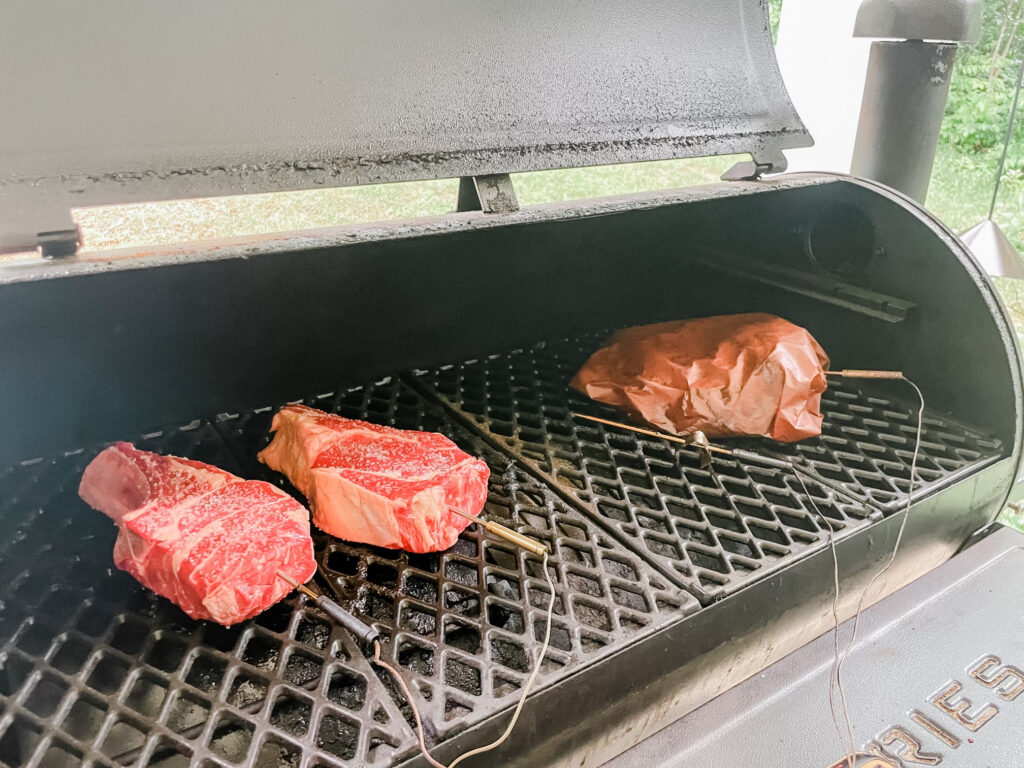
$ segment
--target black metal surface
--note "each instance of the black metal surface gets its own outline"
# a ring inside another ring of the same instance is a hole
[[[313,605],[294,595],[251,621],[230,629],[192,620],[112,567],[113,525],[77,499],[77,483],[92,451],[14,467],[0,476],[0,516],[7,532],[0,561],[0,705],[0,762],[7,765],[261,766],[391,765],[412,755],[414,744],[407,705],[389,678],[373,669],[346,630],[331,625]],[[513,705],[538,649],[547,592],[536,558],[525,557],[470,526],[453,549],[440,555],[415,555],[347,544],[317,534],[317,554],[342,604],[385,634],[384,657],[411,677],[432,746]],[[537,686],[542,689],[697,609],[696,601],[661,578],[653,569],[445,417],[444,411],[394,382],[312,399],[311,404],[380,423],[443,431],[490,461],[493,474],[487,514],[551,544],[549,568],[558,590],[552,644]],[[254,462],[255,452],[266,443],[271,409],[243,416],[224,415],[136,440],[138,447],[200,459],[250,477],[274,474]]]
[[[1019,586],[1024,573],[1024,534],[1005,527],[896,594],[869,608],[861,617],[859,639],[844,666],[845,689],[857,751],[887,759],[876,767],[927,764],[963,768],[986,766],[1017,766],[1024,763],[1024,697],[1024,675],[1020,638],[1024,628],[1021,611],[1007,609],[1019,603]],[[757,766],[788,765],[826,768],[850,748],[834,730],[828,696],[834,649],[832,636],[823,636],[609,762],[605,768],[705,768],[709,766]],[[950,711],[949,700],[961,697],[972,703],[963,706],[963,718]],[[908,739],[918,743],[925,758],[912,758]],[[950,741],[945,741],[919,717],[937,725]],[[958,691],[942,696],[956,682]],[[846,638],[851,629],[848,624],[842,628]]]
[[[582,509],[659,565],[665,573],[705,601],[729,594],[827,540],[828,529],[793,473],[715,456],[712,473],[701,468],[696,452],[672,447],[668,443],[570,416],[575,411],[623,420],[623,415],[568,389],[568,381],[605,337],[600,334],[544,343],[522,350],[421,373],[416,379],[422,387],[441,396],[450,407]],[[822,481],[805,480],[820,512],[828,517],[841,538],[898,505],[908,482],[917,419],[907,407],[887,397],[868,395],[844,381],[831,381],[822,403],[825,415],[822,437],[789,445],[763,440],[727,441],[731,445],[773,457],[796,458]],[[928,493],[998,458],[1001,449],[998,442],[929,413],[923,434],[916,495]]]
[[[284,401],[301,393],[357,384],[399,371],[513,349],[540,339],[682,317],[753,311],[774,312],[811,331],[839,367],[903,369],[924,388],[931,406],[1017,446],[1020,432],[1020,366],[1015,335],[993,288],[951,234],[906,200],[869,183],[812,176],[524,209],[514,214],[454,216],[244,244],[188,245],[151,255],[107,254],[90,262],[0,264],[0,421],[4,426],[0,465],[136,434],[147,427],[186,422],[197,415]],[[821,270],[842,269],[841,284],[917,305],[902,323],[882,322],[824,300],[707,268],[702,262],[719,253],[802,274],[817,274],[805,251],[809,241]]]
[[[414,13],[400,0],[350,0],[306,8],[269,0],[182,1],[181,14],[140,13],[129,0],[116,0],[90,14],[47,0],[9,2],[0,36],[0,67],[19,73],[0,82],[0,102],[34,107],[0,113],[0,251],[35,244],[35,233],[65,227],[70,206],[467,176],[706,155],[775,151],[812,142],[787,96],[775,59],[765,4],[760,0],[671,3],[637,0],[576,7],[535,0],[511,4],[437,0],[418,3]],[[44,64],[34,53],[44,48],[50,52]],[[196,51],[203,51],[204,66],[196,65]]]
[[[471,525],[447,553],[422,555],[352,545],[336,540],[319,542],[318,558],[340,603],[379,630],[387,640],[382,654],[389,663],[414,673],[418,703],[432,745],[512,704],[529,671],[542,637],[548,595],[539,560]],[[488,463],[492,471],[486,515],[549,545],[549,571],[557,587],[553,640],[537,687],[548,685],[672,620],[698,609],[695,601],[540,484],[532,480],[509,459],[457,424],[439,404],[429,402],[404,383],[389,379],[364,387],[310,398],[304,402],[319,409],[397,427],[441,432]],[[255,461],[255,453],[267,443],[273,408],[242,416],[222,415],[216,422],[231,449],[245,461],[247,476],[262,477],[289,489],[286,480]]]
[[[871,46],[863,97],[851,163],[851,173],[881,182],[923,203],[927,193],[957,50],[957,44],[918,40],[873,42]]]
[[[70,457],[12,468],[3,478],[2,511],[7,532],[0,567],[2,571],[2,705],[0,761],[9,766],[124,765],[148,766],[297,765],[303,751],[326,758],[323,765],[333,765],[332,756],[372,765],[389,764],[394,755],[412,748],[412,733],[346,632],[330,626],[316,610],[294,595],[250,622],[228,629],[206,622],[195,622],[112,566],[113,525],[76,498],[78,481],[91,454],[80,453]],[[193,457],[238,471],[211,425],[197,423],[137,441],[139,447]]]
[[[827,483],[836,484],[850,496],[868,499],[872,505],[889,513],[905,505],[915,444],[918,402],[906,384],[869,382],[830,378],[828,389],[821,399],[824,416],[822,437],[791,444],[756,441],[743,443],[767,455],[798,459]],[[914,498],[929,494],[998,460],[1005,453],[1000,441],[926,408],[922,424],[921,444],[916,467],[917,476],[912,493]]]
[[[0,463],[139,433],[141,427],[363,381],[384,373],[518,347],[533,340],[603,327],[729,311],[776,311],[812,331],[841,367],[900,367],[921,384],[934,411],[947,412],[1002,439],[1008,459],[981,468],[999,448],[937,416],[929,426],[929,494],[919,499],[892,575],[876,584],[880,595],[942,563],[977,529],[992,521],[1017,473],[1020,433],[1019,349],[991,286],[949,232],[892,191],[819,177],[542,207],[500,217],[455,217],[253,244],[185,247],[111,262],[0,266]],[[515,741],[493,759],[501,765],[534,765],[571,752],[573,765],[589,766],[809,641],[831,620],[831,563],[821,525],[791,477],[721,462],[717,481],[687,456],[565,420],[564,379],[559,393],[533,392],[551,382],[552,367],[534,371],[531,359],[513,381],[497,363],[495,392],[483,404],[506,413],[483,424],[462,404],[463,425],[394,384],[310,400],[373,420],[449,431],[469,451],[486,454],[498,469],[488,508],[499,519],[534,527],[541,534],[563,524],[556,568],[560,595],[570,595],[558,620],[569,631],[569,650],[552,649],[551,659],[572,661],[543,675],[541,695],[530,697],[519,731],[532,737]],[[69,637],[87,644],[87,667],[110,655],[132,672],[154,676],[171,695],[182,691],[210,701],[212,719],[225,712],[253,726],[247,761],[270,735],[306,749],[304,768],[348,762],[412,760],[412,740],[400,710],[344,633],[331,633],[329,649],[339,642],[348,660],[295,637],[301,610],[314,625],[318,612],[291,602],[242,630],[235,646],[217,647],[216,630],[191,624],[122,575],[110,574],[110,522],[83,506],[73,492],[86,455],[41,462],[7,473],[0,490],[0,650],[11,662],[12,681],[0,694],[0,756],[20,755],[27,744],[37,765],[49,757],[50,738],[102,765],[106,730],[79,739],[61,729],[66,709],[80,693],[96,699],[110,730],[119,716],[145,724],[128,709],[131,682],[111,695],[89,688],[92,668],[62,678],[57,657]],[[533,649],[526,624],[535,630],[539,608],[526,602],[541,585],[526,557],[510,569],[471,531],[432,571],[403,556],[360,548],[334,560],[343,602],[381,613],[375,621],[393,639],[420,647],[405,659],[425,673],[413,681],[431,690],[425,705],[442,758],[497,736],[513,692],[495,702],[483,695],[497,672],[516,682],[483,640],[490,635]],[[806,454],[827,485],[808,483],[815,496],[836,505],[843,580],[850,591],[866,585],[875,564],[888,555],[900,519],[899,511],[870,526],[858,517],[865,505],[842,502],[835,489],[872,493],[871,508],[880,513],[898,488],[908,426],[901,392],[874,392],[836,406],[841,442]],[[726,278],[693,256],[736,254],[806,272],[805,243],[818,240],[814,222],[837,222],[839,233],[817,251],[843,267],[843,285],[899,297],[917,306],[900,323],[879,322],[819,297]],[[148,447],[203,458],[252,477],[263,470],[251,462],[265,435],[270,409],[247,418],[231,415],[154,436]],[[192,656],[208,652],[225,664],[225,682],[242,670],[269,680],[254,714],[187,682]],[[118,622],[142,622],[157,640],[182,641],[188,657],[170,672],[154,668],[146,657],[111,650]],[[313,725],[302,737],[272,724],[274,688],[308,700]],[[325,693],[327,667],[365,676],[367,703],[352,713]],[[168,729],[168,699],[144,748],[162,737],[219,765],[205,729],[192,737]],[[34,715],[28,705],[41,676],[52,673],[68,689],[59,711]],[[524,634],[493,625],[486,604],[517,608],[494,590],[513,587],[528,594],[518,603]],[[322,674],[307,689],[282,679],[292,654],[322,659]],[[482,650],[461,649],[444,636],[446,619],[479,627]],[[453,657],[481,675],[480,697],[448,682],[446,664]],[[521,455],[533,476],[504,474],[509,459],[487,450],[465,424],[482,430],[490,444]],[[659,616],[616,602],[613,587],[640,586]],[[416,596],[476,593],[477,616]],[[870,238],[843,235],[844,208],[869,222]],[[742,592],[685,616],[696,607],[677,583],[709,599],[746,585]],[[274,670],[259,670],[259,642],[250,648],[251,635],[269,642]],[[682,561],[651,550],[646,541],[684,549]],[[99,615],[95,635],[76,629],[83,616]],[[890,435],[881,447],[854,431]],[[46,603],[53,583],[68,606]],[[602,612],[576,614],[573,597]],[[682,601],[675,621],[664,595]],[[627,520],[607,519],[600,510],[625,511]],[[709,555],[726,573],[691,558]],[[639,577],[608,563],[634,564]],[[874,474],[896,471],[896,486]],[[388,723],[372,718],[378,702]],[[66,566],[79,554],[87,566]]]

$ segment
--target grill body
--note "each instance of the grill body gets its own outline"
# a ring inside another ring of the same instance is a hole
[[[490,759],[504,765],[597,765],[807,642],[831,626],[832,564],[824,513],[837,529],[843,617],[891,550],[902,518],[913,438],[912,400],[898,384],[836,385],[827,393],[824,435],[792,446],[747,440],[742,446],[776,456],[800,455],[816,470],[809,496],[786,474],[727,460],[709,474],[686,452],[572,419],[570,411],[596,408],[565,390],[570,376],[609,329],[647,322],[740,311],[771,311],[810,329],[837,367],[903,369],[924,391],[928,407],[919,480],[900,556],[870,597],[874,600],[941,564],[995,518],[1019,471],[1021,438],[1020,356],[1011,326],[991,285],[953,235],[913,203],[867,181],[825,176],[796,176],[618,198],[236,242],[84,257],[67,264],[8,265],[0,274],[3,375],[0,379],[2,560],[0,760],[9,765],[417,765],[407,703],[348,636],[296,596],[232,631],[192,621],[111,568],[112,525],[75,496],[80,470],[106,440],[131,439],[144,448],[210,461],[238,474],[284,482],[256,462],[274,407],[291,400],[392,426],[442,431],[493,469],[488,514],[550,544],[557,595],[553,645],[515,737]],[[547,595],[538,561],[470,528],[450,552],[420,557],[317,538],[319,558],[340,601],[384,632],[386,654],[410,679],[437,755],[443,760],[500,734],[537,650]]]

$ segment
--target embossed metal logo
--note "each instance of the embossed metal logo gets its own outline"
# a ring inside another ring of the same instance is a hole
[[[950,751],[960,748],[964,740],[973,743],[975,735],[1002,711],[997,704],[989,702],[976,703],[965,694],[968,683],[952,679],[940,686],[921,709],[907,711],[907,718],[913,725],[897,723],[886,727],[852,759],[845,757],[827,768],[899,768],[903,766],[922,765],[933,766],[941,764]],[[1003,701],[1012,702],[1024,692],[1024,670],[1010,664],[1004,664],[998,656],[989,653],[966,668],[967,677]]]

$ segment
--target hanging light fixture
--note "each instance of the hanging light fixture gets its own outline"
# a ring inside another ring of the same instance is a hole
[[[962,234],[961,238],[988,274],[994,276],[1024,279],[1024,261],[1020,255],[993,219],[996,202],[1003,175],[1004,166],[1011,140],[1016,110],[1021,89],[1024,84],[1024,56],[1022,56],[1021,63],[1016,82],[1016,87],[1010,112],[1008,125],[1001,157],[998,166],[995,183],[987,218]]]

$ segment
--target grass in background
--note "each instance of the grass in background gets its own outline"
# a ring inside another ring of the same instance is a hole
[[[449,179],[368,186],[97,207],[76,209],[72,214],[83,230],[84,249],[88,251],[218,238],[225,238],[337,226],[394,219],[441,215],[455,210],[458,181]],[[515,186],[521,205],[527,205],[697,185],[717,181],[722,173],[742,157],[726,156],[514,174]]]
[[[981,222],[987,215],[991,199],[998,160],[999,148],[977,153],[966,153],[944,142],[939,147],[925,206],[958,234]],[[1005,176],[1001,185],[994,218],[1020,253],[1024,254],[1024,173],[1012,173]],[[1012,317],[1019,338],[1024,345],[1024,281],[995,277],[994,282]]]

